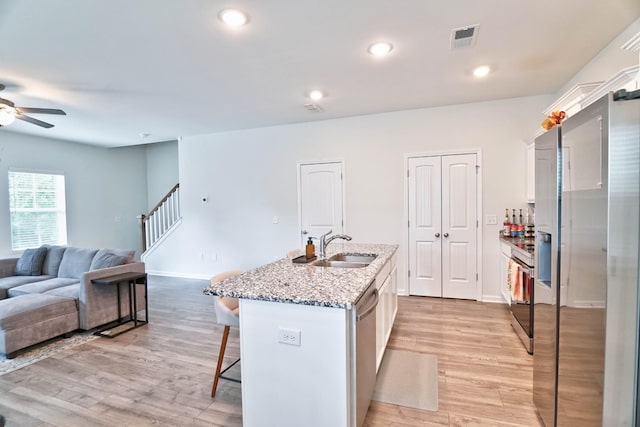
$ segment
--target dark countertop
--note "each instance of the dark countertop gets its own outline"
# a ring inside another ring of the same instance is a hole
[[[532,267],[534,263],[535,245],[535,238],[511,238],[503,237],[501,232],[498,240],[507,244],[511,247],[512,254],[528,265]]]

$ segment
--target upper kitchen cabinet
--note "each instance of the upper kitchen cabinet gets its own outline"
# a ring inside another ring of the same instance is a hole
[[[527,203],[535,203],[535,143],[531,143],[527,148],[527,198]]]

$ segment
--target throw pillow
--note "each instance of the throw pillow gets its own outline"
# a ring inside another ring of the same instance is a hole
[[[64,253],[58,272],[58,277],[73,278],[80,279],[83,273],[89,271],[91,263],[98,250],[96,249],[85,248],[67,247]]]
[[[57,277],[59,268],[64,253],[67,248],[63,246],[45,245],[41,246],[47,249],[47,253],[45,257],[44,261],[42,265],[42,274]]]
[[[99,256],[94,257],[90,266],[90,270],[95,270],[117,266],[125,264],[127,257],[108,253],[104,253]]]
[[[125,263],[129,263],[133,262],[135,252],[134,250],[112,249],[107,249],[103,248],[99,249],[94,258],[98,258],[102,256],[106,253],[125,257],[126,259]]]
[[[14,273],[15,275],[24,276],[37,276],[41,274],[42,266],[44,260],[47,253],[47,249],[42,247],[34,249],[26,249],[20,257],[17,262]]]

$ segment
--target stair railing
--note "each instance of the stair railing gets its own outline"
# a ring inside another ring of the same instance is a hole
[[[181,218],[179,198],[179,184],[178,182],[164,197],[147,215],[143,214],[140,217],[142,228],[142,246],[143,252],[150,248]]]

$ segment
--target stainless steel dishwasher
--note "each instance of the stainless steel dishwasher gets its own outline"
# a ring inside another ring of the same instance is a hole
[[[356,304],[353,313],[354,318],[352,324],[354,326],[355,340],[355,357],[351,360],[356,362],[351,371],[355,373],[355,389],[355,396],[351,396],[356,403],[356,426],[362,427],[376,383],[376,309],[379,299],[378,291],[374,279]]]

